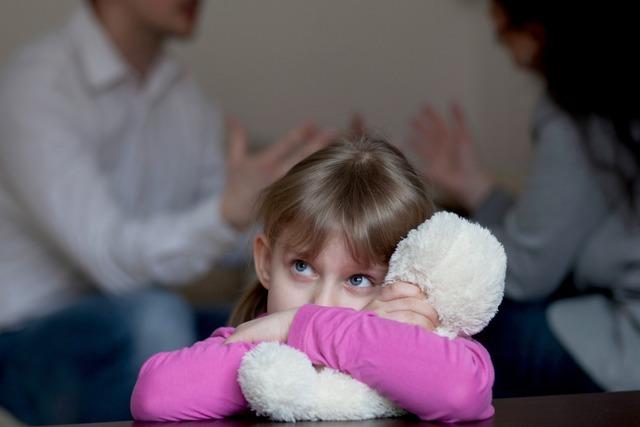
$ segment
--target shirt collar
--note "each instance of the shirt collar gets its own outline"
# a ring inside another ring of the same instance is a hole
[[[82,1],[71,18],[69,29],[72,35],[72,39],[78,48],[79,58],[89,83],[94,88],[98,90],[104,89],[133,77],[133,72],[117,50],[99,22],[89,2]],[[163,53],[148,75],[144,85],[144,90],[153,98],[160,96],[164,91],[182,72],[180,65],[173,58]]]
[[[82,1],[72,17],[69,26],[73,41],[77,46],[79,57],[88,81],[91,86],[97,89],[103,88],[126,78],[129,74],[128,67],[118,53],[98,21],[88,2]]]
[[[152,69],[145,84],[145,90],[153,101],[154,100],[162,96],[165,92],[184,72],[183,68],[174,58],[167,54],[163,54]]]

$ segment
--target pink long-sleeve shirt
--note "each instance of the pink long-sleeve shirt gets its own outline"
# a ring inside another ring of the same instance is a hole
[[[370,312],[363,312],[342,308],[305,305],[297,311],[290,329],[287,344],[307,354],[313,364],[324,365],[346,373],[371,387],[403,408],[423,419],[451,422],[484,419],[493,415],[494,410],[491,403],[494,374],[489,354],[480,343],[469,338],[447,339],[416,326],[381,318]],[[237,380],[237,372],[244,355],[258,343],[240,343],[224,344],[225,339],[234,332],[234,328],[219,328],[209,338],[184,349],[156,354],[145,363],[141,370],[131,398],[131,411],[136,420],[163,421],[192,420],[221,418],[244,412],[249,408]]]

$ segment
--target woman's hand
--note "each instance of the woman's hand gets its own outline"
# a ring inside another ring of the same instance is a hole
[[[425,166],[423,174],[435,188],[446,198],[453,200],[472,213],[489,193],[493,184],[492,180],[481,164],[475,152],[469,130],[462,109],[456,104],[452,109],[452,122],[450,126],[443,117],[430,106],[425,106],[411,122],[412,131],[409,143],[424,162]]]
[[[431,331],[435,330],[439,324],[438,314],[426,300],[426,296],[418,286],[407,282],[397,282],[391,285],[383,287],[379,296],[369,304],[363,308],[363,311],[372,311],[380,317],[405,323],[416,325]]]
[[[278,312],[243,323],[236,328],[233,334],[225,340],[225,344],[237,342],[252,342],[267,341],[284,342],[287,340],[290,328],[298,308]]]

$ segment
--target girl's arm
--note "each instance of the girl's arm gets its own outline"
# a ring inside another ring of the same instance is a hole
[[[170,352],[159,353],[151,357],[141,368],[131,399],[131,412],[135,420],[160,421],[201,420],[223,418],[247,410],[247,404],[237,381],[237,373],[242,357],[256,344],[242,343],[224,344],[225,339],[233,333],[233,328],[220,328],[208,339],[198,342],[190,347]]]
[[[439,336],[420,327],[381,318],[370,312],[362,312],[349,309],[305,305],[298,310],[290,329],[287,344],[306,353],[314,364],[321,364],[347,373],[356,379],[368,385],[403,408],[426,420],[436,420],[450,422],[485,419],[493,415],[494,410],[491,404],[494,373],[489,354],[479,343],[471,339],[459,338],[451,340]]]

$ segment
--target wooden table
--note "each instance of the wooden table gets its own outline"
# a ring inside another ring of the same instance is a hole
[[[627,427],[640,426],[640,391],[636,392],[600,393],[589,394],[501,399],[496,399],[493,404],[497,412],[493,418],[479,422],[458,424],[467,427],[504,427],[508,426],[533,427],[579,426],[584,427]],[[252,418],[233,419],[193,422],[180,422],[158,423],[131,421],[91,424],[83,425],[94,427],[269,427],[283,427],[288,424],[270,422],[264,419]],[[330,422],[316,423],[304,422],[296,423],[295,427],[419,427],[441,426],[442,424],[421,421],[409,418],[343,422]]]

